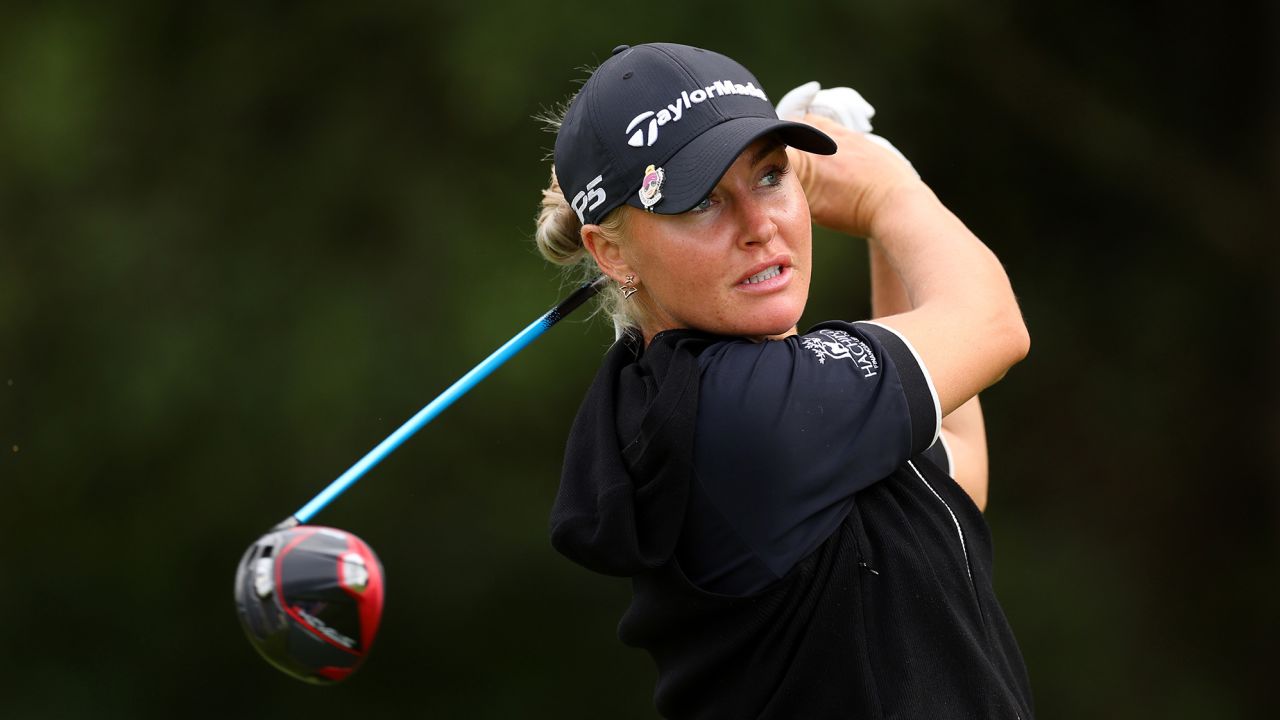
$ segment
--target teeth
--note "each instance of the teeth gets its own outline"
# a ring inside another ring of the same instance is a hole
[[[781,267],[777,265],[765,269],[759,273],[750,277],[743,281],[743,284],[755,284],[772,278],[781,274]]]

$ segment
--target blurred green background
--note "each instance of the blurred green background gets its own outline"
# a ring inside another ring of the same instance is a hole
[[[346,685],[320,690],[269,669],[243,639],[231,604],[234,567],[248,543],[304,502],[467,369],[552,304],[568,286],[532,249],[532,222],[553,139],[530,116],[566,97],[615,44],[668,40],[702,45],[741,59],[776,97],[807,79],[859,88],[879,109],[876,125],[1007,264],[1033,334],[1032,355],[985,396],[992,452],[992,501],[999,592],[1025,652],[1041,718],[1255,718],[1273,713],[1280,505],[1276,204],[1280,196],[1280,35],[1274,3],[956,2],[527,3],[523,2],[211,3],[130,1],[111,3],[4,3],[0,18],[0,496],[5,513],[0,714],[7,718],[282,717],[653,718],[649,659],[618,644],[613,631],[629,595],[626,582],[592,576],[552,552],[545,531],[567,427],[612,332],[602,321],[564,323],[490,378],[315,519],[360,534],[381,554],[390,587],[383,629],[370,663]],[[818,232],[815,289],[806,322],[866,314],[864,243]]]

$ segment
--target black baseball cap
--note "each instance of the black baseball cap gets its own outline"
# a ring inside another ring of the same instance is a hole
[[[661,214],[678,214],[690,210],[707,196],[740,153],[759,137],[771,133],[791,147],[817,154],[834,154],[837,145],[830,137],[810,125],[780,120],[757,79],[742,65],[724,55],[686,45],[655,43],[620,47],[589,78],[569,106],[555,142],[554,165],[562,191],[583,224],[598,223],[607,213],[624,203]]]

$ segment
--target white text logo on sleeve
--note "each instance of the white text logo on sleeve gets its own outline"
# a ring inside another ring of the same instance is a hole
[[[825,364],[827,359],[846,360],[855,364],[862,373],[864,378],[870,378],[878,374],[879,363],[871,349],[866,343],[844,331],[825,329],[802,338],[802,345],[813,353],[820,364]]]

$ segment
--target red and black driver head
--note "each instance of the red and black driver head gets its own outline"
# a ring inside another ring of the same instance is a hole
[[[269,532],[250,546],[240,562],[235,582],[235,598],[240,621],[253,646],[272,664],[284,672],[306,682],[323,685],[342,681],[357,669],[368,654],[379,626],[384,600],[383,570],[377,557],[364,541],[348,532],[325,527],[306,525]]]

